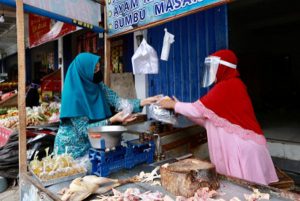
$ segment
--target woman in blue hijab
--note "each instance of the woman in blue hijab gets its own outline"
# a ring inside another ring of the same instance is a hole
[[[111,115],[110,107],[117,107],[119,96],[102,82],[103,80],[103,74],[100,69],[99,56],[89,53],[80,53],[71,63],[67,72],[64,84],[62,95],[61,113],[60,114],[61,124],[55,139],[55,144],[54,146],[58,154],[65,153],[66,149],[75,158],[81,157],[87,154],[90,147],[90,144],[88,138],[88,128],[93,127],[108,125],[118,122],[128,122],[134,120],[134,117],[122,118],[122,111],[113,116]],[[159,97],[150,97],[143,100],[135,99],[127,99],[133,106],[133,112],[140,112],[143,106],[150,104],[157,101]]]

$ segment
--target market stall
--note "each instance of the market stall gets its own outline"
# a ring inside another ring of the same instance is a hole
[[[77,161],[72,158],[67,148],[65,154],[57,155],[55,150],[50,154],[49,148],[45,148],[45,156],[39,158],[37,152],[33,153],[33,158],[28,163],[26,155],[27,145],[26,127],[32,116],[47,122],[44,118],[45,113],[49,116],[48,111],[41,108],[34,111],[26,111],[25,102],[25,93],[24,42],[23,1],[17,1],[19,54],[18,53],[19,67],[18,120],[19,128],[20,184],[22,200],[137,200],[188,200],[229,200],[236,201],[245,199],[250,200],[266,199],[277,200],[300,200],[299,195],[283,190],[276,189],[268,186],[263,186],[251,183],[217,174],[213,165],[207,162],[191,158],[194,148],[206,142],[206,138],[204,129],[189,123],[180,121],[176,127],[168,123],[161,123],[162,120],[158,118],[154,121],[146,121],[126,126],[111,126],[101,127],[89,130],[89,136],[92,147],[89,151],[89,157],[87,161]],[[154,22],[131,30],[124,30],[113,35],[112,33],[105,34],[106,73],[105,80],[108,84],[110,68],[110,39],[119,35],[157,25],[159,23]],[[225,3],[230,1],[209,1],[191,11],[193,13],[217,5]],[[88,172],[85,165],[89,160],[92,164],[92,175],[83,176]],[[161,23],[175,19],[171,17],[158,21]],[[108,31],[110,25],[105,18],[105,27]],[[188,14],[178,14],[175,18],[183,16]],[[39,130],[39,126],[31,127],[33,129]],[[122,143],[119,141],[123,135]],[[37,121],[34,117],[33,122]]]
[[[4,94],[1,96],[0,105],[1,108],[10,107],[16,107],[17,105],[17,93],[13,91],[12,92],[8,92]]]
[[[159,185],[160,179],[152,179],[162,176],[156,173],[158,169],[152,166],[142,165],[132,170],[123,170],[117,173],[112,174],[109,178],[120,179],[127,179],[136,176],[141,179],[141,182],[131,183],[114,188],[117,189],[111,193],[107,193],[103,195],[97,195],[91,196],[90,200],[115,200],[119,198],[121,200],[148,200],[164,200],[168,201],[173,200],[185,200],[184,198],[169,192],[163,184],[163,186]],[[208,193],[211,192],[206,189],[201,192],[200,191],[196,192],[190,197],[196,200],[229,200],[233,201],[244,200],[259,200],[259,196],[263,201],[264,200],[268,200],[267,197],[271,200],[299,200],[299,195],[267,186],[260,186],[246,182],[242,180],[232,178],[219,175],[218,177],[220,188],[211,194]],[[47,188],[54,195],[60,190],[69,186],[68,181],[59,185],[55,185]],[[261,198],[260,196],[266,196],[264,199]],[[143,177],[146,173],[148,176]],[[57,199],[59,199],[58,195]]]
[[[49,8],[47,5],[42,5],[38,2],[26,1],[28,2],[10,0],[12,1],[0,1],[0,2],[10,6],[16,7],[17,15],[17,29],[18,51],[18,94],[13,97],[18,97],[17,103],[18,108],[16,113],[6,113],[12,109],[5,110],[2,122],[4,127],[1,128],[1,152],[9,150],[12,148],[12,144],[19,145],[19,154],[15,154],[17,156],[13,158],[8,162],[12,162],[12,159],[16,159],[18,164],[13,164],[14,167],[19,167],[19,171],[16,171],[17,175],[19,172],[20,186],[20,198],[24,201],[24,190],[23,188],[28,180],[28,185],[34,188],[39,188],[39,184],[34,183],[28,176],[27,169],[27,137],[28,131],[25,130],[30,128],[30,133],[33,134],[42,130],[46,127],[45,123],[52,123],[56,121],[56,118],[52,118],[52,120],[45,118],[41,108],[26,109],[25,99],[26,95],[25,77],[26,73],[25,66],[25,45],[24,38],[25,40],[24,29],[24,9],[28,12],[50,17],[61,21],[79,26],[92,29],[95,31],[102,32],[103,28],[99,27],[98,24],[99,10],[100,6],[98,3],[87,1],[82,4],[88,12],[93,18],[86,19],[81,16],[70,16],[66,17],[56,12],[62,11],[62,3],[59,8],[58,6]],[[15,134],[11,128],[15,127],[17,126],[18,130]],[[75,6],[75,10],[78,5],[73,3],[67,6]],[[2,160],[7,164],[1,164],[1,167],[8,165],[6,160]],[[47,130],[52,129],[50,125]],[[48,8],[46,10],[43,6]],[[31,125],[33,127],[27,127]],[[82,10],[82,8],[78,8]]]
[[[17,92],[16,94],[17,87],[17,83],[15,82],[3,82],[1,83],[0,84],[0,94],[1,92],[0,101],[0,106],[1,108],[17,106]]]
[[[91,145],[95,148],[90,150],[89,157],[92,163],[92,174],[98,176],[84,176],[79,173],[69,177],[66,182],[62,179],[43,181],[35,177],[44,187],[46,192],[55,199],[60,200],[113,200],[117,199],[124,200],[142,200],[146,199],[155,200],[185,200],[188,198],[192,199],[215,200],[255,200],[259,198],[269,200],[295,200],[299,199],[299,195],[287,191],[290,186],[290,181],[286,180],[286,175],[280,175],[281,181],[270,186],[264,186],[252,183],[222,175],[216,173],[213,166],[210,163],[196,159],[184,159],[192,157],[191,153],[183,156],[184,150],[192,151],[193,144],[200,144],[206,142],[205,133],[200,127],[181,123],[182,128],[175,128],[153,121],[147,121],[136,124],[128,125],[123,133],[123,140],[135,144],[139,149],[130,146],[133,144],[127,144],[127,150],[131,150],[131,152],[126,152],[125,158],[115,157],[122,155],[118,146],[115,150],[100,149],[95,146],[103,146],[100,142]],[[155,151],[151,150],[151,146],[144,149],[138,147],[150,143],[154,139]],[[147,154],[138,151],[142,150],[150,150]],[[153,153],[157,161],[151,160]],[[35,165],[35,161],[31,161],[31,165]],[[157,134],[158,138],[152,138]],[[173,157],[177,154],[180,157]],[[104,136],[104,131],[100,133]],[[200,163],[198,167],[194,165]],[[195,170],[200,172],[195,174]],[[134,152],[134,155],[128,154]],[[112,188],[116,189],[111,192]]]

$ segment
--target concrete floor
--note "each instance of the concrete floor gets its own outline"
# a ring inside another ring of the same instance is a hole
[[[261,123],[266,139],[267,137],[270,153],[274,157],[284,158],[291,160],[300,161],[300,116],[300,112],[296,111],[294,112],[281,110],[270,112],[271,113],[266,113]]]
[[[13,186],[15,187],[11,187],[7,189],[7,190],[2,193],[0,193],[0,201],[19,201],[19,187],[17,186]]]
[[[297,186],[295,190],[298,191],[300,190],[299,186],[300,184],[300,145],[300,111],[297,107],[292,110],[290,109],[277,109],[258,115],[258,119],[261,124],[264,133],[267,139],[268,143],[268,147],[271,155],[273,159],[274,164],[282,170],[286,172],[294,181]]]

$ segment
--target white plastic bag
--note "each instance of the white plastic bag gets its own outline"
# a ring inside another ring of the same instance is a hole
[[[147,43],[145,39],[144,38],[142,42],[132,57],[132,61],[133,71],[134,74],[157,74],[158,72],[159,63],[157,54],[153,47],[152,47]]]
[[[118,112],[122,111],[123,113],[123,118],[125,118],[132,114],[133,110],[133,106],[127,99],[119,98],[119,100],[118,100],[116,108],[117,112]]]
[[[161,108],[159,105],[155,104],[151,104],[149,107],[148,113],[149,117],[150,118],[154,119],[158,121],[166,123],[175,125],[176,123],[177,125],[177,119],[173,111]]]
[[[165,32],[163,43],[163,45],[161,55],[161,60],[168,61],[168,60],[170,49],[171,44],[174,43],[175,40],[174,39],[175,36],[167,31],[166,27],[164,30]]]

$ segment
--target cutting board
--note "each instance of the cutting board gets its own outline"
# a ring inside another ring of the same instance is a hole
[[[177,196],[192,197],[199,188],[208,187],[215,190],[219,187],[219,184],[216,171],[214,165],[208,162],[197,159],[186,159],[181,161],[167,165],[163,165],[160,169],[161,179],[162,186],[168,191],[173,194]]]

